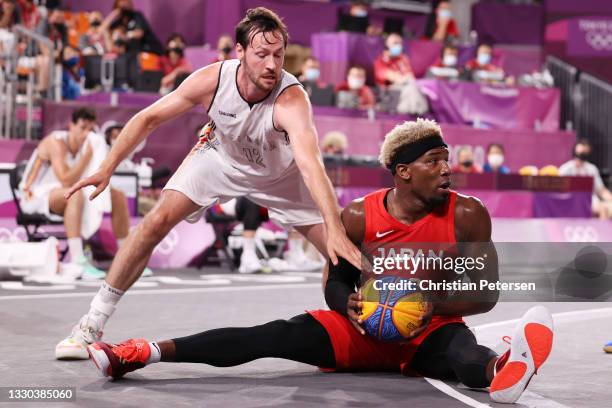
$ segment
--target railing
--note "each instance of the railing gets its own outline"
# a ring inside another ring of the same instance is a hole
[[[1,101],[0,124],[0,136],[4,138],[24,138],[28,140],[32,140],[33,116],[36,92],[36,80],[33,70],[37,56],[41,56],[48,58],[47,68],[48,82],[46,89],[38,89],[45,98],[57,101],[61,101],[61,72],[56,66],[55,61],[56,49],[53,42],[49,39],[20,25],[12,27],[12,33],[15,37],[11,48],[7,50],[3,56],[4,63],[0,80],[0,95]],[[29,58],[29,70],[25,83],[20,80],[18,72],[20,58]],[[25,110],[25,123],[18,128],[17,111],[20,104]],[[19,91],[24,90],[22,99],[18,98]],[[40,65],[38,70],[40,76]]]
[[[546,60],[546,65],[551,74],[554,79],[554,83],[556,87],[560,88],[562,96],[561,102],[560,123],[560,128],[573,131],[574,126],[577,97],[577,86],[576,86],[578,70],[573,66],[568,64],[553,56],[548,56]]]

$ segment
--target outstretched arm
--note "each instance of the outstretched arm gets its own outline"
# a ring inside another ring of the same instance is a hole
[[[211,103],[217,83],[220,62],[203,68],[190,75],[175,91],[163,97],[153,104],[136,114],[124,127],[109,154],[95,174],[76,183],[67,194],[67,198],[79,189],[88,185],[93,185],[97,187],[90,199],[94,198],[105,189],[115,168],[154,130],[163,123],[179,116],[199,104],[206,106]]]
[[[277,128],[283,129],[289,136],[296,163],[311,195],[318,207],[324,219],[328,235],[327,250],[333,265],[337,264],[339,255],[343,257],[356,267],[360,267],[361,263],[359,250],[349,241],[339,216],[339,208],[332,185],[325,171],[318,145],[318,138],[313,121],[311,105],[303,88],[299,86],[292,86],[284,91],[277,99],[274,110],[274,122]]]

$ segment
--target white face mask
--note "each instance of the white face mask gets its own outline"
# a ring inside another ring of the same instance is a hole
[[[447,66],[448,67],[454,67],[457,63],[457,56],[453,54],[448,54],[444,56],[443,61],[443,65]]]
[[[494,153],[493,153],[488,155],[488,161],[491,166],[491,167],[496,168],[500,167],[503,163],[504,161],[504,157],[502,154]]]
[[[348,85],[351,90],[357,90],[364,86],[365,82],[363,79],[355,77],[348,77]]]

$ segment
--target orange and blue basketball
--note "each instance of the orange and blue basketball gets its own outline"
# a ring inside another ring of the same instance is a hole
[[[362,322],[362,326],[368,335],[382,341],[400,341],[410,339],[411,333],[423,325],[423,318],[428,312],[430,304],[426,302],[422,293],[417,290],[407,288],[388,290],[389,284],[398,284],[402,279],[395,276],[370,278],[361,288],[363,304],[360,316]]]

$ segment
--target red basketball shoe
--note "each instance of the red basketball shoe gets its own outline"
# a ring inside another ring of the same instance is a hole
[[[87,350],[92,360],[103,377],[112,377],[114,380],[120,378],[127,373],[144,367],[151,354],[150,346],[145,339],[130,339],[117,345],[100,342],[96,342],[88,346]]]
[[[496,364],[497,371],[490,386],[490,397],[494,402],[505,403],[513,403],[517,401],[526,388],[532,377],[546,360],[551,352],[553,339],[553,324],[552,317],[546,308],[542,306],[537,306],[528,310],[519,323],[511,341],[511,348],[499,358]]]

